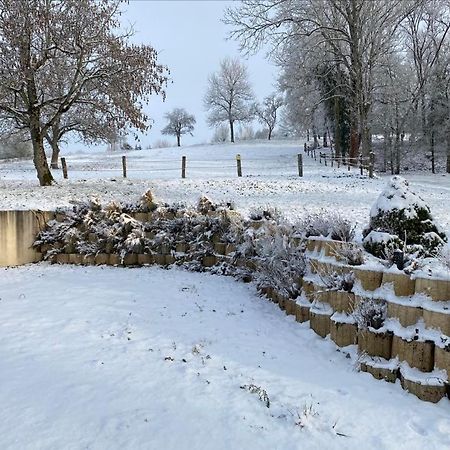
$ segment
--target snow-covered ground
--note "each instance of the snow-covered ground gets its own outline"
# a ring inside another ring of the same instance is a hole
[[[229,278],[154,268],[131,269],[98,267],[51,266],[40,264],[11,269],[2,269],[0,275],[0,449],[9,449],[215,449],[447,449],[450,443],[450,403],[445,399],[436,405],[423,402],[394,385],[373,379],[370,375],[356,372],[354,349],[347,355],[330,341],[319,338],[304,324],[298,324],[272,304],[258,297],[253,286],[239,283]],[[268,409],[256,394],[240,387],[253,384],[266,391],[271,402]]]
[[[83,200],[91,196],[96,196],[106,201],[113,200],[137,200],[143,192],[150,188],[159,199],[166,202],[179,201],[195,204],[201,194],[207,194],[215,200],[233,201],[237,209],[245,213],[255,205],[277,206],[292,221],[309,212],[332,209],[358,224],[360,229],[368,222],[370,208],[385,185],[388,175],[370,181],[367,176],[361,177],[357,168],[348,173],[347,168],[333,168],[324,166],[304,155],[304,178],[299,178],[297,172],[297,154],[302,152],[303,142],[272,142],[258,141],[249,143],[192,146],[188,147],[134,151],[128,153],[128,179],[123,180],[121,170],[121,155],[100,153],[68,155],[69,180],[63,180],[61,171],[54,171],[58,184],[51,187],[39,188],[32,162],[0,162],[0,209],[53,209],[58,206],[68,206],[72,200]],[[450,209],[449,205],[450,175],[425,175],[421,173],[405,175],[416,192],[421,195],[430,207],[439,224],[450,233]],[[243,178],[236,177],[236,152],[242,156]],[[181,155],[187,155],[187,179],[181,179]]]

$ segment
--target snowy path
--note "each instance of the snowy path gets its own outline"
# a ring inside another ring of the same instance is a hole
[[[423,403],[394,385],[372,379],[370,375],[354,372],[353,363],[329,341],[319,339],[305,324],[301,325],[286,316],[273,305],[257,297],[253,286],[214,276],[153,268],[131,269],[40,265],[0,270],[0,449],[34,449],[283,449],[444,449],[450,446],[450,402],[445,399],[436,405]],[[265,388],[270,398],[270,408],[266,408],[256,395],[239,388],[252,383]]]

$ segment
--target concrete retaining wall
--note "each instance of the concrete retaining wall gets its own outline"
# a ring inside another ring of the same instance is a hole
[[[0,211],[0,267],[13,266],[34,262],[41,260],[41,255],[31,247],[38,233],[45,225],[45,223],[53,217],[53,213],[49,212],[35,211],[10,211]]]

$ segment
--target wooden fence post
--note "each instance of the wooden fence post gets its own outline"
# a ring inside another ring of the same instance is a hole
[[[122,164],[123,174],[123,178],[126,178],[127,176],[127,171],[126,156],[122,156]]]
[[[298,154],[298,171],[299,177],[303,177],[303,159],[301,154]]]
[[[181,175],[183,179],[186,177],[186,156],[182,156],[182,170]]]
[[[325,166],[327,166],[327,156],[325,153],[324,156]]]
[[[369,170],[369,178],[373,178],[374,176],[374,154],[372,150],[370,153]]]
[[[236,155],[237,169],[237,173],[238,177],[242,177],[242,171],[241,158],[240,154],[238,154]]]
[[[66,160],[63,156],[61,159],[61,163],[63,172],[63,177],[64,179],[68,179],[68,172],[67,167]]]

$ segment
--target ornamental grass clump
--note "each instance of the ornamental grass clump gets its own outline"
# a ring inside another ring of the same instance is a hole
[[[417,257],[423,257],[436,256],[447,239],[446,235],[435,224],[428,205],[416,194],[411,190],[407,181],[401,177],[395,175],[390,181],[373,206],[370,213],[370,221],[368,226],[363,232],[364,239],[363,243],[366,250],[373,255],[382,259],[388,259],[395,249],[399,249],[412,258]]]

